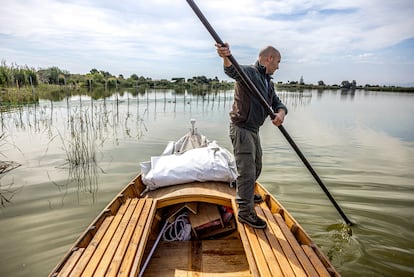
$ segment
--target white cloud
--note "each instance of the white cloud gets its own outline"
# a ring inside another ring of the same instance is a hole
[[[223,78],[220,59],[215,55],[214,42],[185,1],[179,0],[135,1],[100,1],[19,0],[5,2],[0,8],[0,59],[35,66],[47,66],[53,63],[72,72],[83,72],[98,66],[111,73],[127,75],[135,73],[158,78],[167,78],[179,74],[190,78],[194,73]],[[240,63],[253,63],[259,49],[271,43],[282,51],[282,65],[278,76],[291,79],[301,75],[313,82],[332,74],[336,63],[340,62],[342,67],[347,66],[356,74],[358,70],[356,62],[387,64],[387,60],[378,58],[377,52],[414,37],[414,2],[407,0],[384,1],[374,0],[357,0],[353,1],[335,0],[273,0],[198,0],[197,4],[223,40],[230,42],[235,56]],[[358,76],[370,78],[376,73],[362,72]],[[404,78],[414,78],[406,73],[402,72]],[[297,76],[286,76],[287,72],[293,75],[297,71]],[[323,71],[327,66],[331,72]],[[342,74],[343,68],[338,70],[338,74]],[[377,76],[383,80],[386,76]],[[283,68],[290,69],[283,73]],[[342,75],[337,78],[347,79]]]

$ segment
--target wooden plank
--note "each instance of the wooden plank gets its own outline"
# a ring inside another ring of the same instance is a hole
[[[255,230],[253,228],[246,224],[243,225],[243,226],[250,244],[251,245],[251,249],[256,263],[260,276],[271,276],[270,270],[267,264],[267,261],[265,256],[260,245],[259,239],[256,234]],[[256,230],[259,232],[263,232],[263,230]]]
[[[281,231],[274,218],[270,210],[268,209],[266,204],[263,201],[260,205],[262,209],[256,209],[259,215],[261,215],[267,220],[268,226],[265,231],[268,241],[271,246],[274,255],[282,271],[284,276],[296,276],[288,260],[286,255],[285,255],[277,237],[276,233],[280,234]]]
[[[283,276],[282,271],[276,259],[270,246],[269,242],[265,233],[265,230],[255,229],[256,234],[260,244],[260,246],[264,255],[264,257],[272,275],[273,276]]]
[[[192,242],[188,241],[181,242],[181,241],[168,242],[164,241],[161,241],[156,249],[154,254],[146,269],[144,276],[147,277],[171,276],[180,277],[187,277],[193,272],[189,272],[189,267],[191,264],[191,246]]]
[[[180,185],[180,189],[178,189],[174,186],[165,187],[159,190],[149,191],[146,195],[150,198],[157,199],[157,207],[160,208],[186,202],[205,202],[225,206],[231,206],[231,199],[235,197],[235,189],[230,187],[228,183],[216,182],[194,182]]]
[[[252,275],[256,277],[260,277],[260,276],[253,254],[246,232],[242,223],[241,223],[237,220],[237,226],[246,256]],[[237,211],[237,206],[235,202],[235,198],[232,198],[232,210],[233,208],[235,218],[237,219]]]
[[[274,234],[271,233],[272,229],[268,221],[268,227],[263,230],[255,230],[257,235],[259,239],[260,245],[265,256],[267,260],[268,265],[273,276],[283,276],[284,274],[282,269],[278,261],[276,255],[279,253],[275,253],[272,249],[279,249],[281,250],[280,246],[275,237]],[[267,221],[264,212],[262,208],[258,206],[255,207],[258,216],[259,216]],[[291,265],[287,264],[289,269]]]
[[[114,217],[115,216],[108,216],[103,222],[100,227],[96,232],[94,236],[87,247],[83,253],[81,258],[76,265],[76,266],[72,272],[71,276],[80,276],[84,270],[90,259],[98,246],[107,230],[111,223]]]
[[[230,277],[237,276],[251,276],[249,266],[245,254],[241,240],[238,238],[234,239],[210,240],[203,240],[201,248],[202,248],[201,255],[203,276],[226,276]]]
[[[145,201],[144,199],[136,199],[137,203],[132,214],[132,216],[127,226],[121,241],[111,262],[106,273],[106,276],[115,276],[120,268],[121,264],[126,252],[135,229],[142,211]]]
[[[272,196],[268,190],[258,183],[256,183],[255,189],[256,193],[261,194],[267,205],[272,213],[277,213],[281,214],[287,226],[291,229],[295,225],[300,227],[296,229],[295,236],[300,243],[301,244],[308,244],[313,243],[311,239],[306,233],[303,229],[296,221],[287,211],[283,206],[276,198]]]
[[[202,242],[199,240],[195,240],[191,242],[190,252],[189,250],[190,255],[188,267],[189,272],[193,274],[189,275],[190,276],[199,276],[201,271],[203,271],[202,262]]]
[[[238,228],[239,232],[241,238],[248,262],[252,275],[256,277],[260,277],[260,276],[256,262],[254,258],[252,249],[245,229],[243,224],[237,221]]]
[[[252,277],[246,258],[242,243],[237,236],[237,238],[218,240],[186,241],[179,241],[169,242],[161,241],[156,250],[145,272],[144,276],[183,276],[187,277],[196,276],[205,276],[244,277]]]
[[[94,276],[106,276],[106,271],[107,271],[116,251],[119,246],[125,231],[126,230],[134,210],[138,202],[137,197],[132,199],[128,199],[129,204],[125,203],[128,207],[121,220],[108,246],[95,272]]]
[[[133,275],[138,275],[141,262],[144,252],[147,241],[150,231],[152,223],[156,210],[156,201],[149,199],[145,199],[145,203],[132,237],[118,273],[118,276],[127,276],[131,273]]]
[[[126,204],[121,205],[117,213],[111,223],[108,229],[94,253],[88,264],[83,272],[81,276],[89,277],[90,276],[94,276],[94,273],[106,250],[125,212],[131,200],[127,200]]]
[[[279,225],[278,226],[278,228],[272,228],[274,234],[280,245],[287,260],[288,260],[291,267],[296,276],[306,276],[306,274],[301,264],[286,238]],[[277,221],[275,220],[275,216],[272,216],[273,219],[269,219],[269,222],[273,222],[278,225]]]
[[[137,197],[133,199],[129,198],[124,205],[128,206],[113,236],[100,262],[95,271],[94,276],[105,276],[109,266],[119,245],[123,235],[129,222],[138,201]]]
[[[84,248],[79,248],[72,252],[72,253],[69,259],[68,259],[63,267],[59,273],[58,276],[69,276],[82,254],[84,250]]]
[[[331,275],[329,273],[319,258],[315,253],[311,247],[307,245],[302,245],[302,248],[306,254],[316,270],[318,272],[319,276],[328,277]]]
[[[290,245],[294,251],[299,260],[308,276],[318,276],[318,275],[312,264],[306,255],[294,236],[282,218],[279,214],[275,214],[274,216],[278,224]]]

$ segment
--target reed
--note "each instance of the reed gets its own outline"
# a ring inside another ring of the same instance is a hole
[[[98,163],[98,140],[97,133],[93,127],[92,120],[87,110],[81,111],[83,110],[77,111],[75,110],[69,118],[69,123],[70,132],[69,139],[64,140],[61,136],[63,148],[66,154],[66,165],[68,165],[70,181],[76,183],[78,188],[78,192],[85,192],[90,193],[94,197],[98,187],[98,177],[100,169]]]
[[[6,185],[4,185],[0,182],[0,202],[0,206],[3,207],[7,204],[5,203],[11,203],[11,200],[13,197],[21,188],[13,188],[14,183],[12,182]],[[14,162],[8,161],[0,161],[0,181],[4,177],[5,174],[14,169],[20,166],[20,164]],[[6,143],[6,137],[5,133],[1,133],[0,136],[0,149],[4,148],[3,147]],[[0,151],[0,154],[4,157],[6,156]]]

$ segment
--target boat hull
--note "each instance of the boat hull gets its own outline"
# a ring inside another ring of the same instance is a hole
[[[187,276],[191,275],[206,276],[340,276],[334,267],[305,231],[279,202],[261,184],[256,183],[256,191],[265,201],[255,206],[259,216],[266,220],[268,227],[263,230],[254,229],[237,221],[237,206],[235,202],[235,189],[223,182],[196,182],[162,188],[142,194],[145,189],[139,174],[106,207],[79,238],[48,276]],[[187,213],[191,226],[191,241],[169,241],[161,239],[161,231],[184,211]],[[229,221],[224,220],[223,209],[234,213]]]

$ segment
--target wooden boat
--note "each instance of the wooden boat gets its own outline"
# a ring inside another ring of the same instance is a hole
[[[235,189],[227,183],[214,181],[189,183],[165,187],[142,194],[146,187],[141,174],[136,177],[110,202],[75,243],[48,276],[233,276],[340,276],[334,267],[305,231],[279,202],[261,184],[256,183],[255,191],[262,196],[264,201],[255,207],[258,215],[267,221],[267,229],[254,229],[237,221],[237,207],[235,201]],[[167,226],[172,226],[179,216],[185,214],[191,226],[190,240],[164,240]]]

